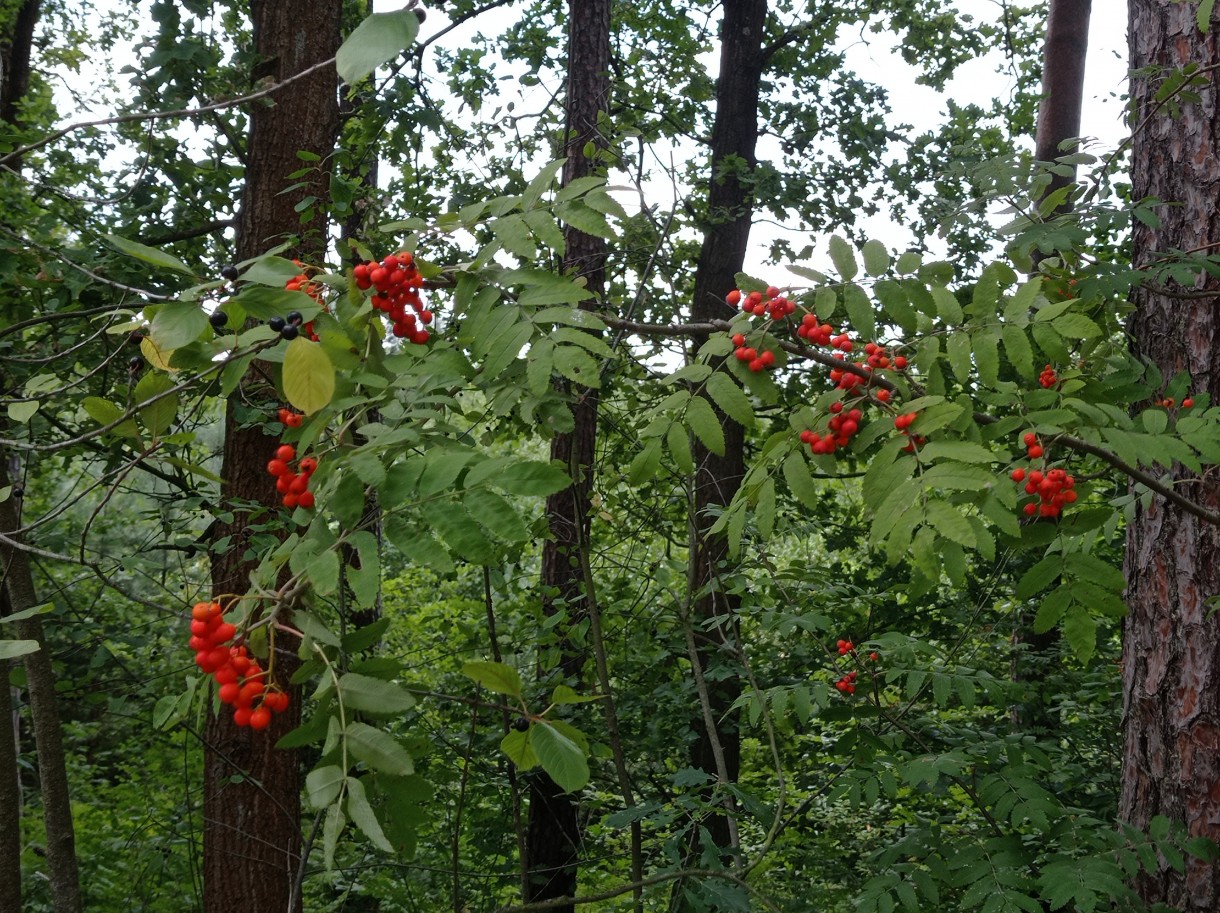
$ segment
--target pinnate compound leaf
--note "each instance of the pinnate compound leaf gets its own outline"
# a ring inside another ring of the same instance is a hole
[[[337,847],[338,840],[346,824],[346,819],[340,804],[334,804],[328,809],[323,828],[324,867],[329,871],[334,869],[334,857]]]
[[[722,427],[718,418],[707,400],[695,395],[688,403],[686,413],[686,422],[694,433],[708,450],[717,455],[723,455],[725,451],[725,441]]]
[[[464,664],[462,671],[466,676],[495,693],[521,698],[523,693],[521,679],[516,669],[503,663],[484,661],[472,661]]]
[[[330,403],[335,391],[335,370],[330,358],[322,346],[299,335],[289,343],[283,362],[283,385],[286,398],[295,408],[308,415],[313,414]]]
[[[354,720],[348,724],[345,731],[349,752],[353,757],[367,765],[370,769],[396,776],[408,776],[414,773],[413,762],[409,753],[393,736],[382,730]]]
[[[390,716],[400,714],[414,706],[416,702],[414,697],[400,685],[354,672],[344,674],[339,680],[339,691],[343,702],[346,707],[374,715]]]
[[[341,80],[348,85],[358,82],[378,67],[392,60],[414,43],[419,27],[419,20],[415,14],[407,10],[401,10],[394,12],[372,14],[363,20],[341,45],[336,57],[336,69]]]
[[[753,426],[754,414],[748,397],[727,373],[715,372],[708,377],[705,386],[706,392],[721,410],[739,424],[748,427]]]
[[[528,731],[529,743],[543,768],[555,783],[566,792],[574,792],[581,789],[588,783],[590,776],[587,760],[584,753],[578,745],[544,720],[532,725]]]

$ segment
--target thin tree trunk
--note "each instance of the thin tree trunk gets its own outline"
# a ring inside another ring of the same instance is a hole
[[[1136,514],[1128,526],[1125,566],[1129,612],[1123,642],[1124,746],[1120,816],[1141,829],[1159,814],[1184,823],[1190,834],[1220,841],[1220,620],[1208,603],[1220,592],[1220,532],[1159,497],[1137,503]],[[1177,117],[1154,99],[1164,73],[1192,62],[1202,68],[1220,65],[1220,8],[1214,13],[1207,33],[1201,33],[1195,22],[1196,5],[1162,0],[1129,0],[1129,35],[1132,71],[1156,70],[1132,81],[1133,122],[1140,125],[1132,146],[1133,199],[1153,197],[1174,203],[1159,207],[1160,225],[1134,224],[1132,257],[1137,265],[1151,261],[1159,252],[1213,247],[1220,237],[1220,212],[1215,205],[1220,185],[1220,107],[1214,80],[1198,87],[1198,102],[1184,102]],[[1220,401],[1220,320],[1215,299],[1179,299],[1138,288],[1134,294],[1136,309],[1130,323],[1133,351],[1157,365],[1167,378],[1186,370],[1192,377],[1192,391]],[[1159,871],[1136,878],[1143,899],[1190,913],[1210,913],[1220,907],[1220,866],[1189,858],[1184,872],[1176,872],[1161,859]],[[1213,510],[1220,508],[1220,489],[1214,479],[1192,480],[1179,465],[1172,470],[1183,493]],[[1190,290],[1215,289],[1220,298],[1220,282],[1202,272]]]
[[[571,487],[549,497],[546,506],[550,534],[543,550],[541,579],[545,612],[566,611],[570,625],[589,614],[584,578],[590,530],[590,498],[593,480],[599,399],[597,390],[564,383],[561,388],[572,397],[573,432],[555,435],[550,457],[563,463],[574,481]],[[606,140],[598,132],[598,118],[609,109],[611,0],[569,0],[568,64],[563,184],[604,170],[596,158],[584,155],[586,143],[602,150]],[[526,903],[576,896],[580,836],[576,797],[564,792],[541,770],[527,778],[530,798],[526,839]],[[582,277],[599,305],[604,291],[607,248],[605,241],[566,226],[563,271]],[[585,651],[565,643],[561,665],[566,677],[578,677],[586,659]],[[572,903],[551,908],[571,913]]]
[[[1061,145],[1079,135],[1091,0],[1050,0],[1043,58],[1042,91],[1035,138],[1036,161],[1050,162],[1062,154]],[[1012,679],[1028,688],[1029,700],[1013,707],[1012,722],[1018,730],[1047,732],[1054,725],[1044,691],[1045,673],[1055,663],[1059,634],[1055,628],[1040,634],[1034,631],[1032,613],[1020,616],[1012,638],[1014,649],[1012,663]],[[1075,167],[1070,175],[1054,175],[1042,195],[1042,199],[1075,181]],[[1072,209],[1070,197],[1055,207],[1055,213],[1066,213]],[[1055,254],[1035,250],[1033,258],[1035,264]]]
[[[725,173],[710,180],[709,215],[694,282],[691,320],[697,323],[729,318],[733,312],[725,300],[743,266],[751,228],[754,202],[748,184],[749,173],[756,165],[760,84],[765,62],[761,47],[767,8],[766,0],[725,0],[721,32],[721,48],[715,117],[711,139],[711,174]],[[738,601],[719,584],[727,552],[726,539],[708,532],[716,519],[716,508],[729,504],[738,490],[745,471],[744,428],[718,411],[725,438],[725,454],[712,454],[696,439],[692,448],[696,464],[691,523],[690,590],[692,594],[693,626],[700,677],[707,677],[706,712],[695,716],[696,739],[691,762],[714,780],[736,781],[740,767],[740,737],[735,713],[730,710],[740,691],[736,676],[701,676],[712,665],[732,660],[735,623],[723,621],[735,615]],[[715,845],[723,850],[733,849],[735,825],[727,812],[708,821],[707,829]],[[715,728],[704,724],[707,717],[716,721]],[[696,348],[704,340],[697,338],[692,342]]]
[[[1065,154],[1062,147],[1066,140],[1079,137],[1091,4],[1091,0],[1052,0],[1049,5],[1045,46],[1043,56],[1042,95],[1037,124],[1035,142],[1035,159],[1042,162],[1050,162]],[[1070,175],[1053,175],[1047,194],[1075,182],[1075,167]],[[1065,202],[1059,211],[1067,211],[1071,205]]]
[[[38,642],[40,649],[23,657],[42,796],[48,873],[55,913],[80,913],[82,906],[69,787],[51,656],[40,617],[36,615],[13,623],[17,638]],[[4,609],[14,615],[35,607],[38,603],[27,553],[17,548],[0,546],[0,559],[3,563]],[[0,530],[7,532],[20,528],[13,497],[0,503]],[[7,468],[0,461],[0,487],[7,484]]]
[[[208,716],[204,785],[204,910],[208,913],[228,913],[237,907],[277,913],[301,910],[301,897],[293,890],[301,860],[300,806],[301,764],[296,752],[274,749],[277,739],[300,723],[300,691],[287,683],[298,662],[295,643],[276,643],[275,680],[292,695],[291,711],[275,715],[270,729],[258,732],[236,727],[229,712]],[[326,186],[301,187],[282,193],[293,181],[287,176],[303,167],[297,151],[313,152],[325,161],[333,151],[338,125],[337,81],[334,72],[322,71],[277,95],[275,104],[252,109],[245,187],[237,223],[237,259],[255,256],[288,236],[300,236],[291,256],[320,259],[327,247],[324,219],[303,225],[294,207],[307,194],[326,199]],[[226,408],[222,500],[227,504],[261,505],[268,512],[279,510],[274,481],[264,469],[278,442],[264,431],[258,414],[270,422],[279,405],[275,392],[256,363]],[[284,79],[334,55],[340,40],[343,0],[251,0],[255,47],[261,60],[267,61],[273,79]],[[231,522],[216,524],[216,540],[228,539],[228,549],[213,557],[212,584],[215,597],[227,601],[246,590],[253,563],[244,559],[249,523],[261,522],[266,515],[248,507],[233,512]]]

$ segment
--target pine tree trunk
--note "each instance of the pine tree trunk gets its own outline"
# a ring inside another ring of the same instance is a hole
[[[296,752],[274,749],[277,739],[300,723],[300,690],[287,687],[297,663],[296,643],[276,643],[275,680],[292,694],[291,711],[274,715],[271,727],[258,733],[234,726],[231,713],[209,715],[204,784],[204,910],[208,913],[230,913],[235,909],[293,913],[302,908],[299,893],[294,890],[302,860],[300,823],[301,763]],[[287,237],[299,236],[299,244],[284,256],[320,259],[327,247],[324,220],[302,225],[294,206],[307,194],[326,199],[325,176],[319,173],[311,186],[281,192],[296,181],[287,176],[304,166],[296,152],[307,151],[327,160],[334,147],[338,126],[337,80],[333,70],[324,70],[274,95],[275,103],[252,109],[245,186],[238,219],[236,259],[256,256]],[[278,511],[279,500],[265,467],[278,442],[262,430],[280,404],[261,367],[256,363],[226,407],[222,502],[262,505],[267,511]],[[343,0],[252,0],[251,7],[256,50],[274,79],[282,80],[334,55],[339,45]],[[228,550],[213,556],[212,590],[217,599],[245,592],[253,563],[245,559],[249,524],[265,521],[267,515],[255,509],[234,510],[230,522],[216,524],[215,540],[228,540]]]
[[[721,32],[721,48],[715,117],[711,139],[711,174],[725,173],[710,181],[709,214],[694,282],[692,316],[695,323],[732,317],[733,310],[725,301],[726,294],[736,287],[736,275],[743,267],[750,234],[754,203],[748,186],[749,173],[756,165],[760,87],[764,63],[762,39],[767,9],[766,0],[725,0]],[[738,602],[717,583],[728,554],[725,539],[708,533],[717,518],[714,509],[731,503],[745,472],[744,428],[718,412],[725,437],[724,455],[711,454],[696,438],[692,448],[697,469],[694,483],[691,538],[690,590],[693,595],[693,620],[700,664],[703,668],[734,659],[726,656],[726,639],[732,644],[735,624],[723,620],[735,614]],[[720,779],[716,754],[720,753],[729,783],[736,781],[740,766],[740,739],[735,714],[730,709],[740,692],[736,675],[708,677],[711,716],[718,721],[717,731],[711,733],[698,713],[692,763],[715,780]],[[732,825],[726,813],[712,818],[706,826],[716,846],[726,850],[732,846]],[[692,343],[696,349],[704,340],[696,338]]]
[[[1220,621],[1208,601],[1220,593],[1220,531],[1157,497],[1142,500],[1128,529],[1125,565],[1129,611],[1123,643],[1124,747],[1120,817],[1142,829],[1158,814],[1184,823],[1191,834],[1220,841]],[[1198,88],[1199,102],[1184,101],[1178,115],[1154,102],[1161,74],[1132,79],[1133,123],[1141,125],[1133,141],[1133,198],[1154,197],[1179,204],[1159,206],[1160,225],[1135,224],[1132,257],[1138,266],[1171,249],[1213,249],[1220,238],[1220,157],[1220,108],[1213,79]],[[1177,298],[1138,289],[1130,329],[1134,352],[1159,366],[1167,379],[1184,370],[1192,376],[1192,391],[1220,402],[1220,325],[1215,298]],[[1220,64],[1220,9],[1214,14],[1208,31],[1201,34],[1195,22],[1196,5],[1162,0],[1129,0],[1131,69],[1151,67],[1173,70],[1192,62],[1206,68]],[[1183,874],[1161,862],[1160,871],[1136,879],[1139,892],[1149,902],[1164,903],[1188,913],[1209,913],[1220,907],[1220,866],[1190,859]],[[1220,507],[1220,489],[1211,475],[1204,481],[1187,480],[1189,473],[1175,466],[1180,491],[1214,511]],[[1201,273],[1189,291],[1220,289],[1220,282]]]
[[[1064,141],[1079,137],[1091,4],[1091,0],[1051,0],[1048,12],[1046,39],[1043,57],[1042,99],[1039,109],[1035,141],[1035,157],[1037,161],[1050,162],[1066,153],[1062,148]],[[1053,175],[1048,194],[1075,181],[1074,170],[1072,175]]]
[[[549,537],[543,548],[541,579],[545,612],[566,611],[570,625],[589,615],[584,570],[588,560],[591,502],[599,401],[598,390],[564,382],[561,389],[570,396],[574,430],[554,436],[550,458],[562,462],[574,481],[570,487],[547,498]],[[569,0],[568,71],[564,155],[563,184],[604,171],[595,157],[585,156],[585,146],[591,142],[598,151],[606,145],[598,130],[598,119],[607,111],[609,90],[611,0]],[[544,772],[538,771],[527,777],[530,798],[526,839],[526,903],[576,895],[580,837],[577,797],[563,792]],[[595,297],[585,306],[600,305],[604,289],[607,246],[604,240],[566,226],[563,271],[582,277]],[[566,677],[578,677],[585,662],[585,651],[565,643],[561,666]],[[563,904],[550,909],[572,913],[573,904]]]

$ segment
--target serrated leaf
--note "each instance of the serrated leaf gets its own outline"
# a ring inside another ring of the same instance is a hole
[[[680,422],[674,422],[668,428],[665,435],[666,443],[675,464],[680,472],[687,475],[693,473],[695,469],[689,436],[686,428]]]
[[[346,773],[337,765],[327,765],[310,771],[306,778],[306,794],[309,802],[316,809],[322,809],[332,804],[339,798],[346,779]]]
[[[722,456],[725,451],[725,440],[720,421],[709,402],[701,396],[695,396],[689,400],[685,414],[685,422],[706,448],[714,454]]]
[[[515,459],[505,464],[480,464],[472,468],[466,478],[466,486],[471,487],[485,480],[509,494],[532,496],[547,496],[567,488],[571,483],[570,476],[556,463]]]
[[[947,288],[938,285],[932,287],[930,291],[938,314],[942,320],[949,324],[960,324],[964,319],[964,314],[960,304],[954,294]]]
[[[1011,324],[1005,324],[1001,331],[1001,336],[1008,359],[1014,368],[1022,377],[1029,378],[1033,376],[1033,354],[1031,346],[1025,331]]]
[[[345,732],[349,752],[353,757],[367,765],[370,769],[396,776],[409,776],[414,772],[412,759],[408,751],[389,733],[358,721],[353,721],[347,724]]]
[[[872,239],[865,242],[862,248],[861,253],[865,269],[869,276],[879,277],[885,274],[890,264],[890,256],[884,244],[878,240]]]
[[[951,332],[948,336],[945,343],[950,365],[959,383],[966,384],[971,375],[972,371],[971,346],[969,334],[963,332]]]
[[[348,672],[341,676],[339,682],[339,691],[344,704],[348,708],[362,711],[372,715],[389,716],[402,714],[416,704],[415,698],[400,685],[380,679],[354,672]]]
[[[329,356],[321,345],[300,335],[289,343],[283,362],[283,385],[286,398],[297,409],[307,415],[311,415],[329,404],[334,394],[335,386],[335,371]]]
[[[872,340],[876,335],[875,317],[872,303],[862,288],[853,283],[847,285],[843,290],[843,297],[844,307],[849,321],[862,339]]]
[[[388,62],[413,45],[418,32],[419,20],[415,14],[407,9],[394,12],[374,13],[365,18],[340,46],[336,56],[336,69],[341,80],[348,85],[353,85],[382,65]]]
[[[964,515],[948,503],[941,501],[929,501],[925,508],[926,518],[940,535],[967,548],[973,549],[977,547],[977,543],[972,526]]]
[[[850,244],[838,235],[832,235],[829,241],[829,255],[839,275],[843,280],[848,281],[854,278],[858,270],[854,250]]]
[[[600,386],[600,367],[597,361],[581,347],[570,345],[556,345],[554,352],[554,369],[568,379],[583,386],[596,388]]]
[[[346,819],[340,805],[336,804],[328,808],[323,827],[323,857],[324,865],[327,871],[334,870],[334,857],[337,847],[338,840],[346,824]]]
[[[519,698],[523,696],[522,682],[516,669],[503,663],[486,661],[472,661],[464,664],[462,670],[463,674],[495,693]]]
[[[804,505],[812,509],[818,509],[823,506],[823,499],[820,491],[808,468],[806,461],[799,452],[793,451],[786,457],[782,466],[782,471],[785,481],[793,495]]]
[[[1050,592],[1041,602],[1033,623],[1034,634],[1042,634],[1054,628],[1058,623],[1072,601],[1071,590],[1065,586],[1060,586]]]
[[[463,502],[468,512],[499,539],[512,543],[526,541],[531,537],[527,527],[517,512],[509,502],[498,494],[484,488],[477,488],[464,492]]]
[[[748,397],[727,373],[717,372],[709,375],[704,389],[719,409],[743,427],[752,427],[754,420],[754,413]]]
[[[1081,314],[1075,313],[1066,313],[1054,319],[1051,323],[1055,330],[1062,336],[1073,339],[1092,339],[1102,335],[1102,330],[1093,320]]]
[[[394,848],[385,835],[367,798],[363,784],[359,779],[352,778],[347,781],[347,796],[346,805],[347,813],[353,823],[369,840],[373,845],[384,852],[390,853],[394,852]]]
[[[1082,605],[1069,608],[1063,621],[1063,629],[1065,638],[1079,660],[1083,663],[1087,663],[1096,649],[1096,621]]]
[[[152,247],[111,234],[104,234],[105,238],[110,245],[120,252],[150,264],[170,269],[189,276],[194,276],[194,272],[182,261],[173,255]]]
[[[543,720],[531,726],[528,733],[529,743],[542,767],[555,783],[566,792],[574,792],[581,789],[588,783],[590,775],[586,757],[580,747],[573,741]]]

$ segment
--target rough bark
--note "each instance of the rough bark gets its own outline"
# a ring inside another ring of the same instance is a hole
[[[1048,163],[1067,153],[1061,148],[1066,141],[1079,136],[1091,4],[1091,0],[1051,0],[1048,12],[1046,39],[1043,56],[1042,92],[1035,137],[1035,159]],[[1073,183],[1075,179],[1075,167],[1070,175],[1053,175],[1047,194]],[[1068,211],[1070,203],[1066,203],[1057,211]]]
[[[1220,622],[1207,601],[1220,593],[1220,531],[1156,496],[1140,503],[1128,528],[1125,566],[1129,612],[1123,643],[1124,747],[1121,818],[1142,829],[1158,814],[1184,823],[1190,834],[1220,840]],[[1220,240],[1220,157],[1220,105],[1213,79],[1200,87],[1198,103],[1184,103],[1177,117],[1153,99],[1161,80],[1155,75],[1132,80],[1131,93],[1135,105],[1132,178],[1134,198],[1154,197],[1179,204],[1159,207],[1160,226],[1134,225],[1133,261],[1143,265],[1168,249],[1213,249]],[[1133,351],[1157,365],[1167,378],[1183,370],[1191,373],[1193,391],[1220,398],[1220,326],[1215,298],[1181,299],[1137,289],[1130,328]],[[1208,32],[1201,33],[1195,23],[1196,5],[1160,0],[1131,0],[1129,7],[1130,65],[1135,72],[1150,66],[1170,71],[1192,62],[1206,68],[1220,64],[1220,11],[1214,14]],[[1139,892],[1149,903],[1164,903],[1188,913],[1202,913],[1220,908],[1220,866],[1190,859],[1183,874],[1162,863],[1159,871],[1136,879]],[[1213,477],[1192,481],[1181,467],[1175,467],[1179,490],[1214,511],[1220,506],[1220,491]],[[1215,289],[1220,298],[1220,282],[1201,273],[1191,291]]]
[[[546,506],[550,534],[543,548],[541,580],[545,612],[566,611],[570,625],[589,614],[583,569],[589,548],[590,514],[599,400],[597,389],[563,383],[562,390],[570,396],[574,430],[553,437],[550,457],[563,463],[574,481],[571,487],[549,497]],[[606,144],[598,129],[599,117],[608,110],[610,58],[611,0],[569,0],[568,68],[566,92],[563,184],[603,171],[603,165],[583,152],[588,143],[601,150]],[[530,799],[526,839],[526,903],[576,896],[580,836],[577,797],[563,792],[544,772],[528,777]],[[563,271],[583,277],[598,303],[604,293],[607,247],[604,240],[566,227]],[[566,677],[578,677],[586,659],[584,650],[565,644],[561,666]],[[571,913],[572,903],[552,908]]]
[[[236,727],[228,713],[208,717],[204,785],[204,908],[207,913],[229,913],[235,906],[275,912],[301,910],[300,898],[293,889],[301,861],[300,803],[301,765],[296,752],[275,750],[275,741],[299,723],[300,691],[295,688],[290,712],[275,715],[271,727],[259,733]],[[256,107],[251,113],[245,186],[237,222],[236,251],[238,260],[254,256],[290,236],[300,239],[288,256],[318,260],[326,250],[325,221],[302,225],[294,207],[306,194],[326,199],[325,177],[320,171],[314,185],[282,193],[294,181],[287,176],[303,167],[297,151],[310,151],[325,160],[332,154],[338,127],[337,81],[334,72],[324,70],[276,95],[274,105]],[[222,500],[228,504],[242,502],[276,510],[278,503],[273,481],[264,468],[278,442],[262,430],[280,404],[262,366],[255,364],[226,408]],[[256,50],[272,80],[284,79],[334,55],[339,43],[343,0],[252,0],[251,9]],[[214,597],[228,599],[245,591],[253,564],[245,558],[249,523],[260,521],[257,509],[234,511],[231,522],[215,524],[216,541],[228,539],[228,548],[213,557],[212,582]],[[279,642],[275,658],[275,678],[285,689],[297,662],[295,643]]]
[[[28,90],[31,70],[30,66],[34,32],[40,13],[41,0],[24,0],[4,24],[4,30],[0,37],[0,121],[11,124],[18,123],[18,108]],[[10,163],[11,167],[18,168],[16,164]]]
[[[36,615],[13,623],[17,639],[36,641],[41,649],[24,657],[31,719],[38,764],[46,839],[47,870],[55,913],[80,913],[82,907],[71,803],[52,661],[40,616]],[[27,552],[7,546],[0,546],[3,577],[3,603],[6,612],[15,614],[35,607],[38,603]],[[0,503],[0,530],[11,531],[20,527],[13,497]],[[0,462],[0,487],[7,484],[6,471]]]
[[[761,47],[767,8],[766,0],[725,0],[721,32],[721,48],[714,123],[711,138],[711,180],[708,200],[709,212],[693,287],[692,320],[697,323],[729,318],[734,310],[724,302],[744,264],[754,209],[749,177],[756,163],[760,85],[765,62]],[[744,428],[718,411],[725,438],[724,455],[711,453],[696,439],[692,447],[696,465],[692,506],[690,576],[693,616],[699,661],[704,668],[726,660],[726,638],[731,639],[735,624],[721,622],[736,613],[737,600],[717,584],[728,556],[725,538],[708,532],[717,518],[714,509],[731,503],[745,472]],[[740,766],[740,739],[735,714],[730,708],[740,692],[735,676],[708,676],[711,716],[718,721],[717,732],[709,732],[698,714],[692,764],[718,780],[717,742],[729,782],[736,781]],[[726,813],[706,823],[716,847],[731,848],[732,827]]]

